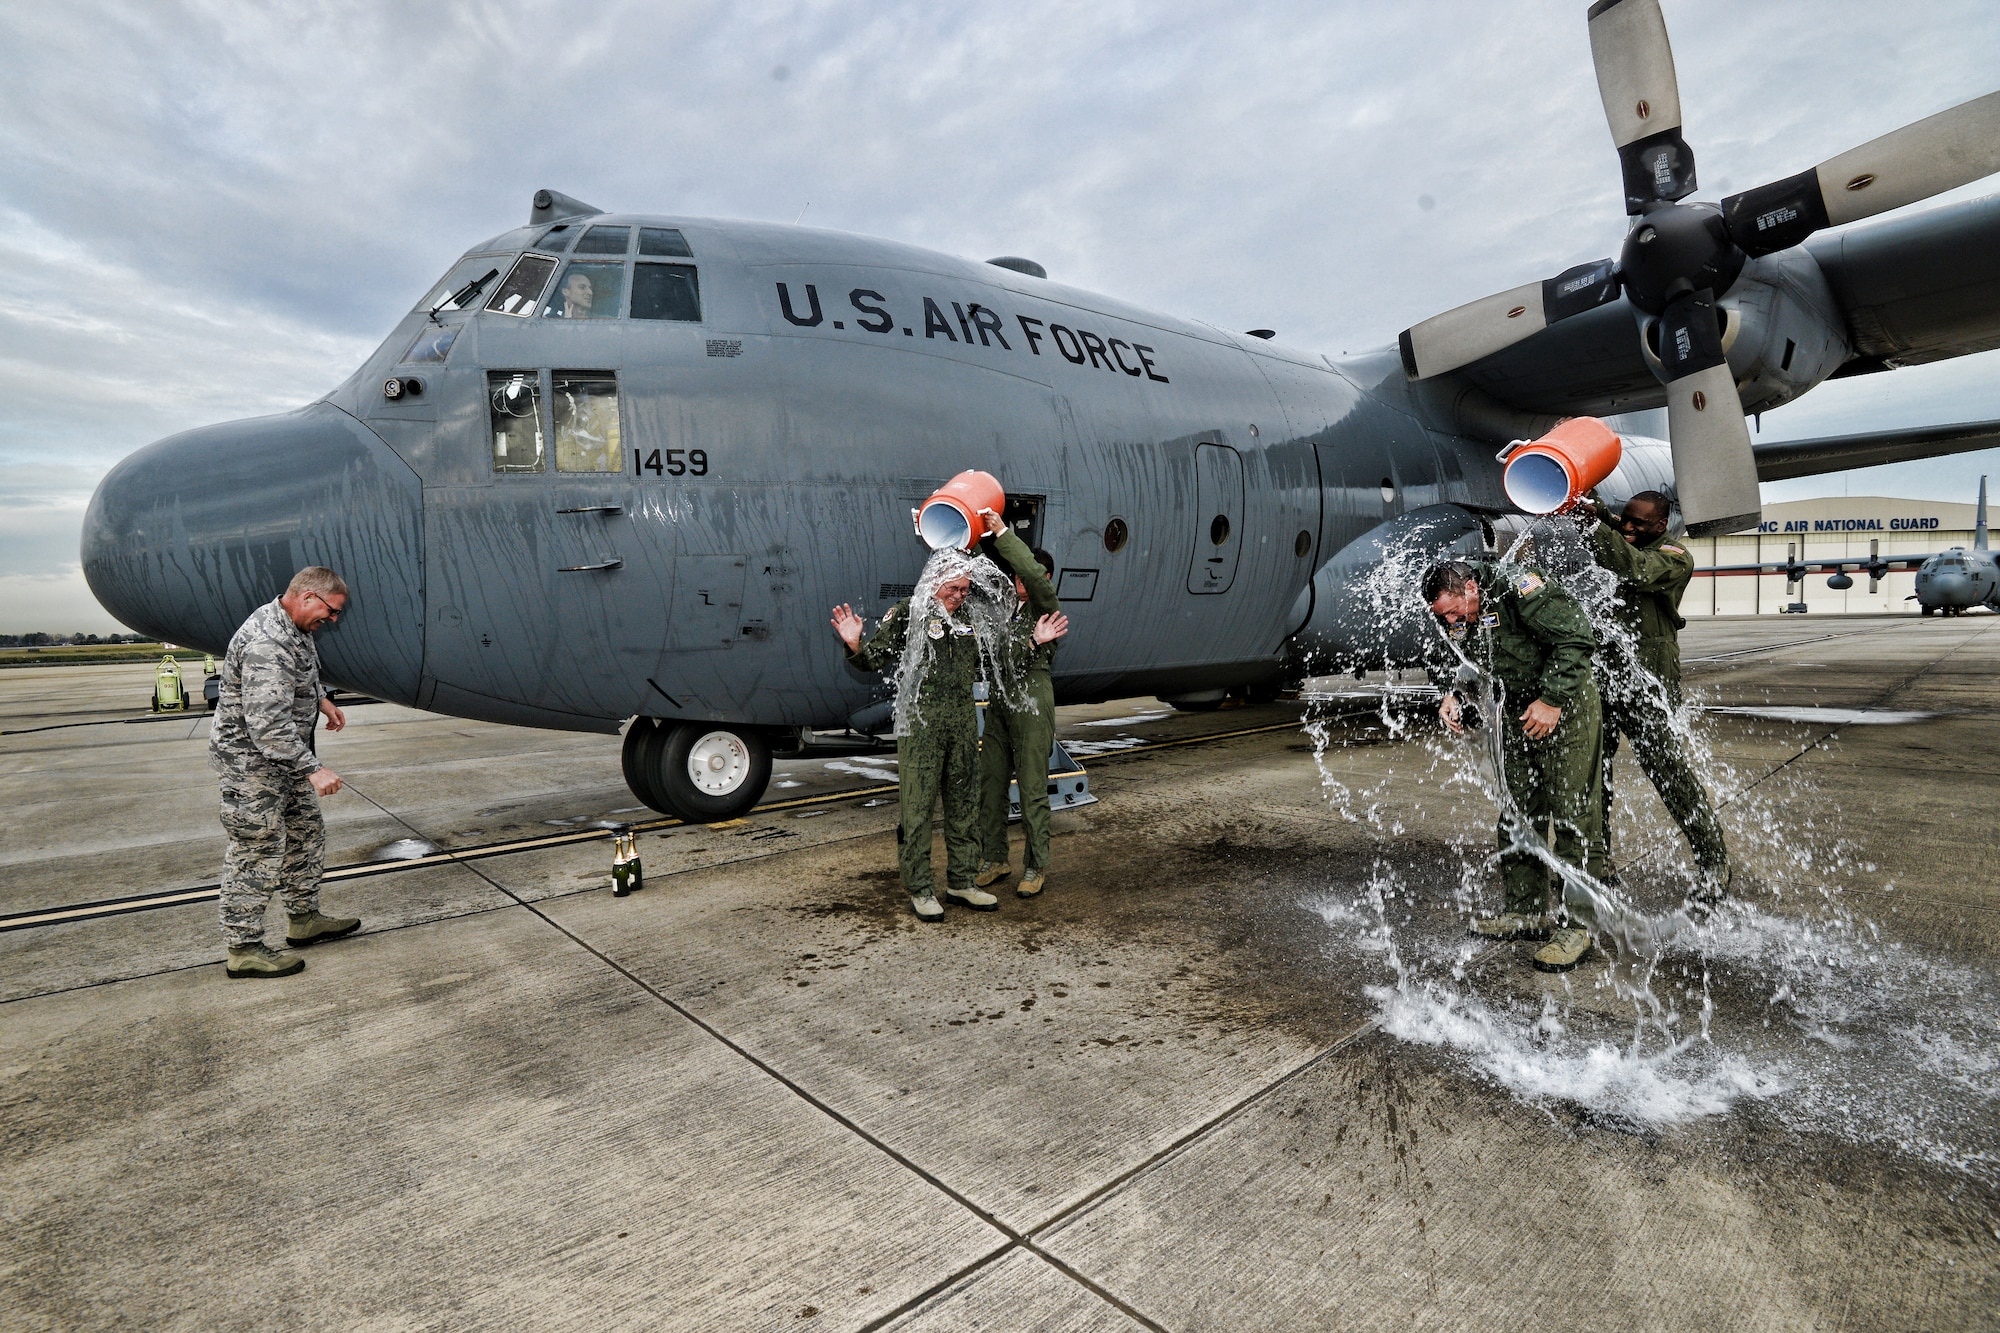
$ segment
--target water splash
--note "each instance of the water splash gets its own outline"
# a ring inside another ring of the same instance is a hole
[[[1850,889],[1876,887],[1877,869],[1840,835],[1838,815],[1803,768],[1745,772],[1717,754],[1697,726],[1699,701],[1668,710],[1678,740],[1707,778],[1739,865],[1753,859],[1762,877],[1738,882],[1738,901],[1710,917],[1691,918],[1682,901],[1696,874],[1678,827],[1636,804],[1650,789],[1629,764],[1612,817],[1625,842],[1626,888],[1605,885],[1554,857],[1508,799],[1496,727],[1454,738],[1432,722],[1436,694],[1395,683],[1386,671],[1373,696],[1364,743],[1400,742],[1363,784],[1328,759],[1352,739],[1356,688],[1318,695],[1308,724],[1321,793],[1333,815],[1366,830],[1379,852],[1371,874],[1306,903],[1328,931],[1329,946],[1381,976],[1365,989],[1384,1031],[1402,1040],[1448,1050],[1484,1078],[1543,1109],[1567,1108],[1637,1130],[1723,1114],[1753,1100],[1793,1128],[1889,1146],[1989,1182],[2000,1181],[2000,982],[1897,946],[1851,905]],[[1402,881],[1393,859],[1436,798],[1476,797],[1508,825],[1510,846],[1551,868],[1569,911],[1594,925],[1604,962],[1555,977],[1527,971],[1519,945],[1486,946],[1465,935],[1468,918],[1494,909],[1497,852],[1490,825],[1453,818],[1456,883],[1417,890]],[[1668,705],[1666,687],[1638,666],[1633,643],[1610,611],[1615,581],[1593,565],[1569,523],[1543,521],[1521,529],[1504,555],[1550,573],[1579,599],[1597,629],[1614,687]],[[1421,615],[1443,661],[1463,663],[1414,593],[1429,551],[1395,551],[1366,579],[1364,592],[1385,631]],[[1468,684],[1489,719],[1507,704],[1495,682],[1476,675]],[[1647,911],[1635,895],[1669,905]]]
[[[941,644],[958,632],[970,632],[977,646],[982,680],[1013,709],[1030,712],[1039,711],[1009,646],[1018,600],[1011,574],[983,556],[949,548],[933,552],[924,566],[907,606],[908,628],[901,658],[889,674],[895,692],[894,736],[909,736],[920,719],[922,685]],[[960,578],[968,579],[971,589],[956,612],[947,611],[938,598],[939,587]],[[940,632],[934,639],[928,631],[935,624]]]

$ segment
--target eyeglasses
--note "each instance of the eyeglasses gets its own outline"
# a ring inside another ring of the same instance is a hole
[[[329,619],[337,620],[341,614],[341,610],[331,606],[322,595],[316,592],[308,591],[305,595],[319,600]]]

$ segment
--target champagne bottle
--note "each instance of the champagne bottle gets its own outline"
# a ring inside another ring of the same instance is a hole
[[[628,857],[627,861],[631,892],[644,888],[643,870],[636,833],[627,833]]]
[[[614,840],[614,856],[612,870],[614,896],[626,896],[631,892],[630,866],[626,851],[626,834],[617,834]]]

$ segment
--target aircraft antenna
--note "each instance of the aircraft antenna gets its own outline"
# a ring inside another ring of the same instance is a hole
[[[795,220],[795,226],[803,221],[802,220],[810,206],[809,199],[801,209]]]
[[[1989,550],[1987,508],[1987,477],[1982,475],[1980,485],[1976,516],[1974,550]]]

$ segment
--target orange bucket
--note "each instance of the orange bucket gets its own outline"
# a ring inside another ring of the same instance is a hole
[[[1608,477],[1618,466],[1622,457],[1622,439],[1601,420],[1592,417],[1578,417],[1562,422],[1545,436],[1513,451],[1507,458],[1502,484],[1509,500],[1524,511],[1536,514],[1554,513],[1570,506]]]
[[[997,479],[984,471],[967,470],[950,479],[912,513],[914,528],[921,539],[933,550],[954,549],[971,551],[985,534],[984,521],[978,516],[983,508],[1004,513],[1005,494]]]

